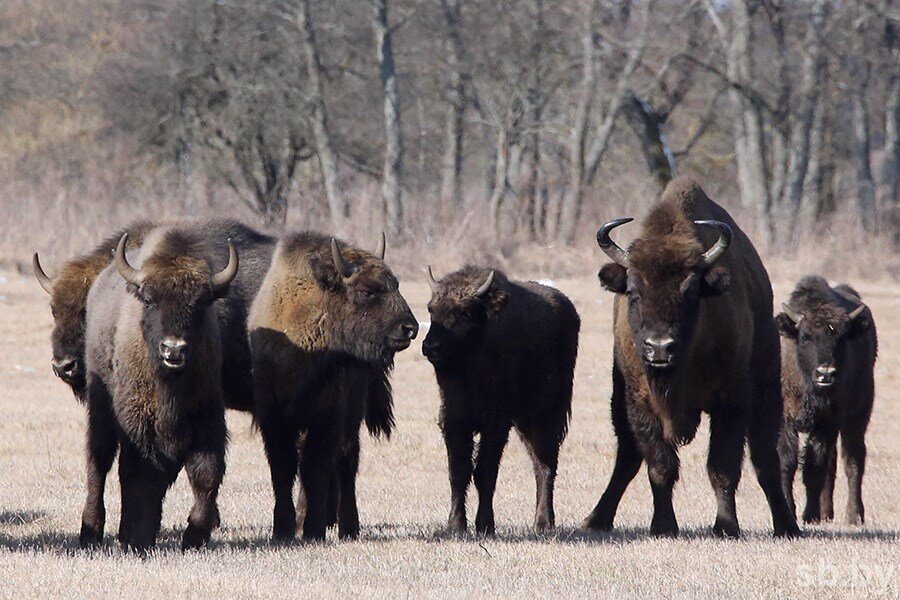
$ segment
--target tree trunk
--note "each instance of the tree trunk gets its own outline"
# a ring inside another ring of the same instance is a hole
[[[327,199],[330,217],[337,233],[345,234],[346,220],[349,215],[349,207],[342,189],[342,183],[340,179],[337,155],[334,150],[329,128],[327,110],[324,98],[323,80],[324,76],[310,12],[310,0],[301,0],[297,16],[306,55],[307,73],[310,83],[311,125],[317,155]]]
[[[863,228],[867,231],[874,231],[877,221],[875,192],[871,169],[870,156],[869,119],[865,98],[867,86],[862,86],[852,91],[852,119],[854,138],[854,156],[856,167],[856,174],[857,194],[859,214]]]
[[[386,211],[386,228],[391,237],[399,237],[402,233],[403,215],[402,192],[402,171],[403,149],[400,108],[397,80],[391,40],[392,34],[388,22],[388,0],[374,0],[375,8],[374,26],[376,38],[377,54],[384,101],[385,137],[385,149],[382,196]]]
[[[888,90],[885,107],[884,126],[885,139],[882,160],[878,174],[878,207],[886,225],[892,227],[897,232],[900,209],[898,194],[900,190],[900,49],[895,49],[894,71]]]
[[[662,189],[670,182],[674,175],[676,167],[674,155],[668,145],[665,135],[662,130],[663,119],[645,99],[632,92],[629,95],[626,106],[626,113],[632,129],[639,139],[642,152],[651,175]]]
[[[803,187],[797,222],[797,227],[794,237],[815,225],[815,221],[823,211],[824,187],[823,183],[825,154],[826,150],[826,90],[819,90],[810,135],[809,160]]]
[[[449,106],[447,112],[445,130],[445,144],[442,168],[441,199],[445,218],[462,207],[462,190],[461,186],[464,136],[464,121],[467,102],[465,88],[468,77],[464,73],[464,43],[462,38],[461,7],[463,0],[442,0],[449,40],[448,63],[451,71],[450,78]]]

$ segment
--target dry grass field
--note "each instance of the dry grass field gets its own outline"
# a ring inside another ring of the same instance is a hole
[[[44,294],[32,279],[6,271],[0,280],[0,504],[0,597],[343,597],[656,597],[685,596],[797,597],[900,596],[900,335],[900,284],[857,285],[873,310],[880,334],[876,405],[868,437],[869,457],[864,488],[868,523],[862,529],[833,524],[806,528],[803,540],[773,540],[766,504],[747,461],[738,499],[739,516],[745,535],[741,541],[722,541],[711,536],[715,502],[705,474],[706,426],[682,453],[683,469],[674,500],[683,534],[678,540],[657,540],[648,535],[652,503],[643,470],[624,497],[613,534],[586,536],[576,528],[600,496],[613,465],[614,440],[609,420],[611,295],[602,291],[594,278],[556,281],[557,286],[572,297],[583,319],[572,425],[562,452],[557,487],[557,532],[543,538],[530,533],[535,488],[530,463],[519,440],[512,436],[501,468],[496,501],[498,536],[492,539],[449,539],[443,531],[449,500],[444,448],[437,428],[438,392],[431,367],[420,353],[423,335],[398,357],[394,379],[397,431],[390,443],[365,440],[358,483],[362,526],[360,541],[274,548],[268,544],[272,504],[268,473],[260,439],[244,414],[229,414],[228,473],[219,499],[223,523],[208,550],[181,555],[179,535],[188,515],[190,494],[183,476],[167,495],[159,548],[146,559],[123,554],[114,542],[119,511],[118,486],[114,475],[107,491],[107,549],[92,554],[79,551],[77,539],[84,488],[82,448],[85,415],[64,385],[53,378],[49,367],[51,319]],[[425,279],[401,286],[419,320],[427,321]],[[840,471],[835,504],[842,517],[847,485]],[[776,299],[785,299],[791,284],[785,280],[776,290]]]

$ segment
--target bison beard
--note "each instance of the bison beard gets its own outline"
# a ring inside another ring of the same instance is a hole
[[[779,446],[782,463],[782,485],[791,510],[795,511],[793,483],[798,463],[799,432],[807,432],[803,465],[803,481],[806,488],[806,504],[803,514],[803,522],[812,523],[834,519],[833,495],[837,462],[837,439],[840,434],[848,489],[846,520],[849,524],[863,524],[865,517],[862,495],[862,483],[866,453],[865,436],[874,401],[874,366],[877,355],[877,335],[871,313],[855,290],[843,284],[832,288],[822,277],[808,276],[800,281],[776,321],[782,336],[782,386],[784,398],[784,425]]]
[[[684,178],[672,181],[644,221],[642,234],[626,252],[609,239],[609,231],[631,219],[612,220],[598,230],[598,244],[614,261],[600,269],[602,286],[615,293],[612,419],[618,443],[615,467],[606,490],[582,526],[592,530],[611,530],[621,496],[645,460],[655,503],[651,532],[657,535],[678,535],[678,526],[672,503],[672,492],[679,471],[678,446],[693,439],[703,411],[710,415],[710,442],[707,469],[718,502],[714,530],[718,536],[740,536],[735,501],[746,438],[758,480],[768,500],[776,537],[800,533],[786,503],[780,481],[777,447],[782,401],[779,383],[779,343],[772,316],[772,294],[768,276],[752,244],[726,211],[709,199],[695,183]]]
[[[301,483],[302,533],[306,539],[324,539],[327,526],[337,519],[340,538],[356,537],[360,531],[354,484],[359,462],[359,429],[364,418],[371,433],[389,436],[393,423],[388,377],[395,353],[408,346],[418,326],[397,288],[397,281],[381,260],[382,248],[374,255],[312,232],[286,236],[278,245],[270,267],[251,308],[248,326],[253,359],[255,419],[263,438],[271,472],[275,503],[273,514],[273,540],[291,540],[297,530],[297,512],[292,499],[293,485],[299,471]],[[336,513],[328,514],[336,502]]]

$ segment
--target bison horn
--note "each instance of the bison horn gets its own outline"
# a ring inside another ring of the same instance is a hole
[[[133,268],[128,262],[125,253],[126,246],[128,237],[128,233],[124,233],[115,250],[114,259],[115,265],[119,273],[125,281],[134,285],[140,287],[144,279],[144,275],[141,270]]]
[[[40,285],[48,294],[52,294],[52,280],[44,271],[41,266],[37,251],[33,255],[33,259],[32,263],[34,275]]]
[[[432,292],[436,292],[438,287],[438,283],[433,274],[432,268],[429,264],[427,267],[428,281],[429,286]]]
[[[612,241],[609,234],[613,229],[634,220],[629,217],[627,218],[620,218],[605,223],[597,230],[597,240],[598,244],[605,254],[611,258],[616,263],[626,268],[629,267],[628,253]]]
[[[476,290],[475,295],[477,297],[481,297],[485,295],[490,289],[494,279],[495,271],[492,270],[488,275],[486,279],[482,285]]]
[[[331,250],[334,266],[338,273],[345,279],[350,277],[353,273],[353,268],[345,262],[339,249],[336,240],[332,237],[331,244]]]
[[[379,259],[384,260],[386,247],[386,240],[384,232],[382,232],[376,249],[375,254]]]
[[[709,268],[716,260],[720,258],[730,245],[733,235],[731,227],[723,222],[715,220],[699,220],[693,222],[697,225],[713,227],[719,231],[719,237],[715,244],[702,255],[701,260],[701,268]]]
[[[210,285],[214,293],[224,291],[237,275],[239,264],[239,258],[235,247],[230,238],[227,241],[229,252],[229,261],[225,268],[211,277]]]
[[[783,302],[782,307],[784,312],[793,322],[797,327],[803,319],[803,315],[794,309],[789,305]]]
[[[865,304],[861,304],[848,314],[849,321],[853,321],[862,314],[866,307]]]

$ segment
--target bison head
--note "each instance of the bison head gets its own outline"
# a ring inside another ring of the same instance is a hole
[[[182,370],[188,365],[192,349],[203,341],[207,311],[215,300],[225,295],[238,270],[238,256],[234,245],[228,239],[229,261],[223,271],[211,274],[208,261],[194,257],[189,253],[190,241],[170,234],[160,249],[147,258],[140,269],[133,268],[126,259],[125,250],[128,233],[121,238],[115,253],[115,267],[127,283],[127,290],[143,303],[141,323],[142,335],[151,358],[164,372],[174,373]]]
[[[432,296],[428,305],[431,321],[429,331],[423,343],[423,353],[431,363],[435,365],[449,363],[466,355],[466,351],[478,344],[488,323],[499,315],[507,301],[506,277],[501,273],[468,265],[459,271],[443,278],[440,282],[436,281],[430,267],[428,267],[429,284],[432,290]]]
[[[375,254],[330,240],[330,251],[310,254],[310,264],[317,282],[324,292],[325,314],[327,318],[331,349],[345,353],[364,361],[380,364],[390,364],[396,353],[407,348],[418,333],[418,323],[400,292],[398,281],[384,262],[384,235]]]
[[[776,316],[776,322],[781,335],[795,342],[797,364],[807,389],[826,390],[836,383],[845,360],[847,342],[871,327],[870,315],[866,313],[866,306],[857,298],[835,291],[843,301],[833,297],[831,290],[810,284],[821,283],[827,288],[827,283],[814,281],[821,278],[809,278],[795,290],[789,303],[782,304],[783,311]]]
[[[610,239],[610,230],[632,220],[628,218],[611,221],[601,226],[596,236],[600,247],[614,262],[604,265],[598,274],[603,287],[617,294],[626,294],[628,303],[628,319],[634,343],[648,370],[659,376],[674,368],[690,344],[697,322],[701,297],[722,294],[728,287],[730,278],[727,269],[714,265],[727,249],[732,239],[732,229],[721,221],[689,221],[672,207],[663,206],[648,217],[642,237],[633,242],[627,252]],[[699,244],[695,226],[716,228],[720,236],[712,247],[705,249]]]
[[[86,277],[80,273],[68,272],[78,270],[76,265],[65,268],[54,280],[47,276],[41,266],[37,252],[33,256],[33,268],[35,277],[43,289],[49,294],[54,326],[51,334],[52,354],[51,366],[55,375],[73,388],[77,395],[85,388],[85,367],[84,363],[86,299],[89,287],[96,273],[91,273],[92,277]]]

